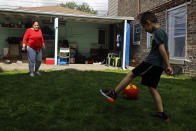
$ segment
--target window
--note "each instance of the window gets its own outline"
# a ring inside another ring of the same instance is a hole
[[[147,32],[147,49],[150,49],[151,47],[152,38],[152,34]]]
[[[167,26],[168,36],[168,43],[170,54],[170,58],[180,59],[184,59],[185,57],[186,39],[186,21],[187,19],[186,6],[182,6],[177,8],[169,10],[168,13],[168,22]]]
[[[133,45],[140,45],[141,31],[141,25],[139,24],[134,24],[133,27]]]

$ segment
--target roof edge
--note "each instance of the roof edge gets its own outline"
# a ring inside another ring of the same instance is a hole
[[[105,16],[89,15],[82,15],[74,14],[66,13],[68,14],[58,12],[54,12],[38,11],[24,10],[8,9],[0,9],[0,12],[18,13],[29,14],[45,15],[49,15],[57,17],[60,16],[71,17],[84,18],[99,19],[115,20],[123,20],[121,21],[128,20],[133,21],[134,19],[134,17],[130,17],[114,16]]]

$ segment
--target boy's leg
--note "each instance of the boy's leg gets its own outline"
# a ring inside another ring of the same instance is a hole
[[[116,98],[118,93],[128,85],[129,83],[134,77],[135,76],[131,70],[124,78],[120,83],[115,89],[116,90],[111,90],[101,89],[100,91],[102,95],[106,97],[108,101],[113,102],[114,102]]]
[[[169,122],[170,120],[170,119],[166,113],[165,115],[163,108],[162,99],[157,89],[158,84],[162,73],[163,71],[164,70],[160,67],[154,66],[152,68],[142,75],[142,84],[148,86],[149,88],[149,90],[155,103],[157,109],[156,113],[152,116],[160,118]]]
[[[168,122],[170,121],[170,117],[168,117],[168,115],[164,113],[163,108],[162,100],[160,95],[156,88],[149,87],[149,91],[150,91],[154,100],[157,110],[157,112],[152,116],[160,118]]]
[[[146,72],[152,68],[152,65],[145,62],[142,62],[142,63],[138,65],[138,66],[128,73],[126,77],[124,77],[124,78],[120,83],[115,89],[115,92],[118,93],[128,85],[130,81],[131,82],[136,76],[140,76],[142,75]]]
[[[107,100],[111,101],[109,102],[114,102],[114,100],[115,100],[118,93],[126,87],[129,83],[130,82],[137,76],[142,76],[140,75],[147,71],[150,67],[151,69],[151,64],[150,64],[143,62],[140,64],[126,75],[124,78],[115,89],[116,90],[110,90],[102,89],[100,90],[101,94],[107,98]]]
[[[156,105],[157,111],[158,112],[163,112],[163,106],[161,97],[159,93],[156,88],[149,87],[149,90],[151,94]]]
[[[132,81],[135,76],[132,71],[130,71],[119,84],[115,89],[115,91],[117,94],[122,90]]]

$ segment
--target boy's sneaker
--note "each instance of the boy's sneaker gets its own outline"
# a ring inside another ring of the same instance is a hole
[[[100,89],[100,92],[103,96],[107,98],[107,100],[113,103],[115,100],[117,95],[116,94],[114,90],[112,90]]]
[[[153,116],[153,117],[157,117],[162,119],[168,122],[171,120],[168,115],[163,112],[156,112]]]

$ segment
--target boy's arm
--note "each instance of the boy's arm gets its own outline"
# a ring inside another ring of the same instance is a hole
[[[159,47],[159,51],[161,55],[162,56],[164,61],[165,61],[166,67],[165,71],[166,71],[167,74],[172,75],[173,75],[173,70],[170,65],[169,60],[169,52],[166,52],[164,44],[160,44]]]
[[[169,59],[169,51],[167,51],[168,61]]]

